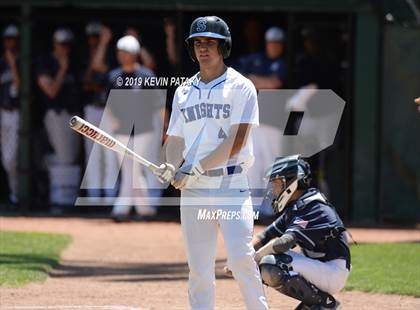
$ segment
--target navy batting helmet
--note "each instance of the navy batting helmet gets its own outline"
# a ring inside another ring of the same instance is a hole
[[[206,16],[204,17],[200,17],[194,20],[191,25],[189,35],[185,41],[187,45],[189,53],[194,62],[196,61],[196,57],[194,52],[193,39],[199,36],[220,39],[219,50],[223,58],[227,58],[230,54],[232,46],[231,36],[228,25],[220,18],[216,16]]]

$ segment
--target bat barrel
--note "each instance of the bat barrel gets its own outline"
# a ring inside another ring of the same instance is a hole
[[[134,152],[134,151],[128,148],[119,141],[104,131],[100,129],[92,124],[86,121],[78,116],[73,116],[69,121],[69,126],[74,130],[80,134],[97,143],[105,147],[123,155],[128,155],[136,161],[154,171],[159,168],[157,166]]]

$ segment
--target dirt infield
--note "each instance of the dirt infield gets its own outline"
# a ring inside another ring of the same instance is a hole
[[[0,288],[0,309],[188,309],[187,292],[188,269],[184,252],[180,226],[176,223],[138,223],[116,224],[108,220],[31,218],[0,218],[0,229],[5,230],[53,232],[67,233],[73,236],[73,242],[63,255],[61,264],[51,271],[50,276],[46,282],[41,284],[31,284],[19,289]],[[345,292],[337,295],[345,309],[420,309],[420,299],[406,296],[370,294],[358,292]],[[244,309],[237,284],[234,280],[223,277],[221,269],[224,265],[225,253],[222,239],[219,234],[217,262],[217,294],[216,305],[218,309]],[[411,230],[393,230],[391,234],[384,230],[351,229],[352,235],[358,242],[409,241],[419,241],[419,232]],[[291,309],[298,303],[289,298],[282,296],[272,289],[266,290],[271,309]]]

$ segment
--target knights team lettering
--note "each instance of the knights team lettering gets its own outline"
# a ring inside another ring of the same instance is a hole
[[[181,109],[187,123],[198,120],[203,118],[226,119],[230,117],[231,113],[231,108],[230,104],[212,104],[203,102],[203,103],[198,104]]]

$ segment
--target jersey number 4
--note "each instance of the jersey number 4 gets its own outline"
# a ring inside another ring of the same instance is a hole
[[[225,132],[224,132],[222,128],[220,128],[220,130],[218,134],[218,138],[220,139],[224,139],[228,137],[227,136]]]

